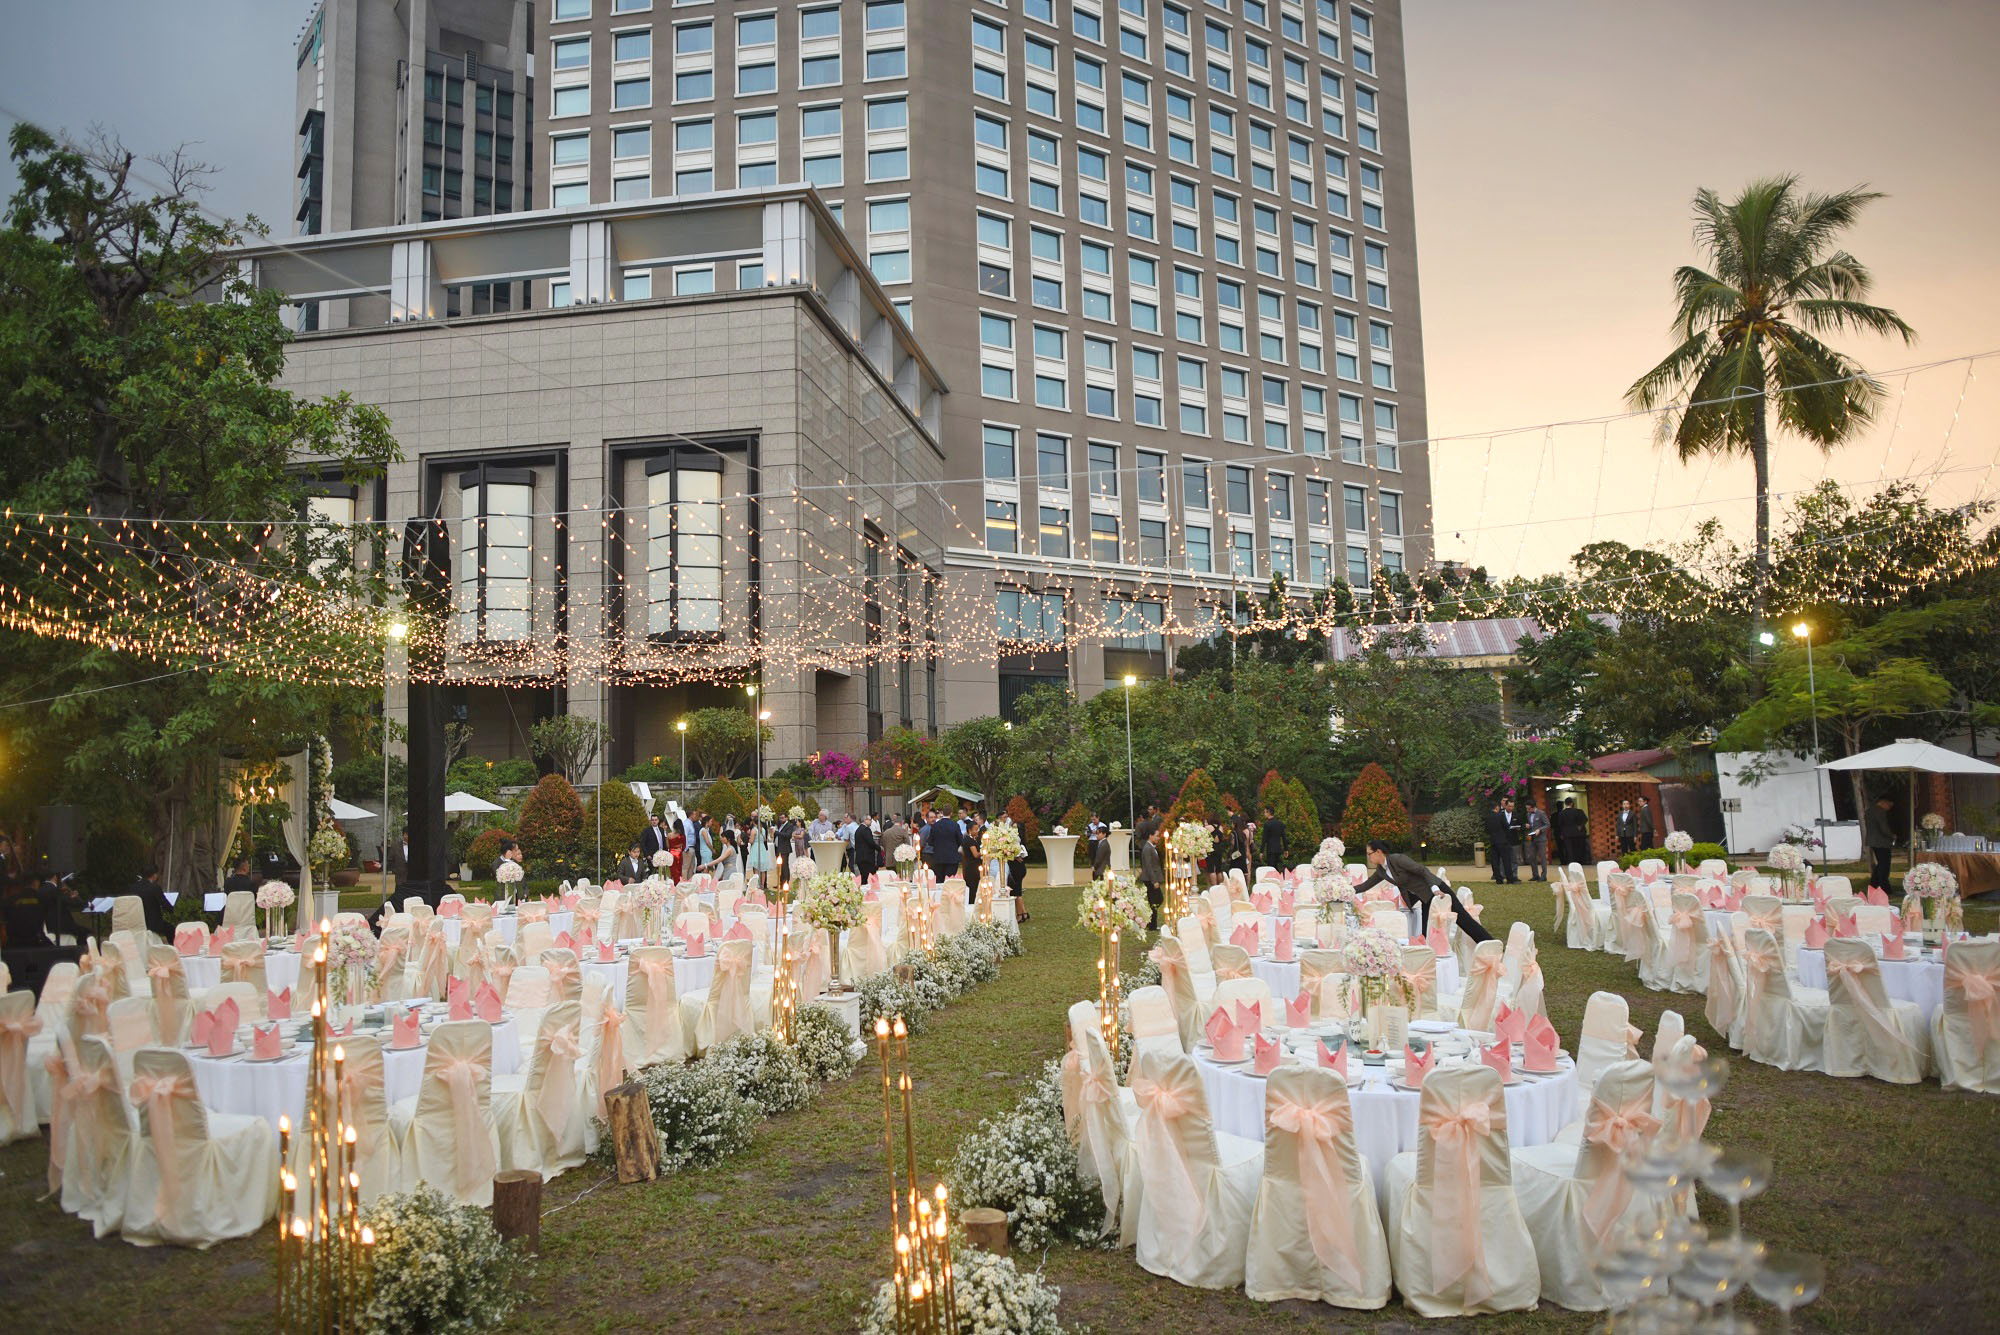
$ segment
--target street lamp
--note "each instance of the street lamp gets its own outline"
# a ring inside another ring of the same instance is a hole
[[[1128,788],[1128,829],[1136,829],[1136,806],[1134,793],[1131,718],[1131,690],[1137,679],[1135,675],[1128,673],[1123,678],[1125,689],[1125,724],[1127,748]]]
[[[387,638],[384,661],[383,722],[382,752],[383,758],[383,819],[380,862],[381,885],[384,899],[389,898],[389,871],[387,853],[391,821],[389,790],[390,779],[389,750],[389,697],[393,647],[406,641],[409,631],[409,624],[401,619],[391,620],[386,629]]]
[[[761,807],[761,778],[762,766],[761,749],[762,745],[761,738],[763,724],[772,717],[772,711],[765,709],[758,714],[756,720],[757,762],[755,806]]]
[[[685,805],[686,787],[686,733],[688,729],[688,720],[684,718],[676,721],[675,727],[680,736],[680,759],[679,778],[677,786],[682,804]]]
[[[1776,642],[1776,638],[1774,634],[1768,631],[1762,631],[1757,637],[1760,644],[1767,648],[1773,647]]]
[[[1810,635],[1811,629],[1808,623],[1801,621],[1793,625],[1791,633],[1805,644],[1808,663],[1809,705],[1812,716],[1812,731],[1815,766],[1819,764],[1821,758],[1816,699],[1816,683]],[[1822,866],[1825,859],[1825,818],[1823,785],[1816,767],[1814,775],[1815,781],[1815,794],[1819,815],[1819,836],[1822,841]]]

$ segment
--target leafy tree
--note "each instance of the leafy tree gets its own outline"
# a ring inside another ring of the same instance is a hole
[[[1222,813],[1221,793],[1205,768],[1196,767],[1188,776],[1168,813],[1168,823],[1170,828],[1188,821],[1205,821],[1220,817]]]
[[[1432,816],[1424,830],[1424,839],[1433,857],[1441,856],[1457,859],[1471,858],[1474,847],[1484,839],[1483,824],[1479,813],[1470,806],[1461,804],[1445,808]]]
[[[1395,783],[1405,813],[1468,750],[1483,750],[1501,741],[1498,688],[1486,674],[1451,667],[1434,656],[1426,634],[1416,631],[1382,633],[1360,656],[1337,665],[1333,677],[1333,702],[1340,730],[1339,750],[1352,764],[1377,763]]]
[[[1754,181],[1731,203],[1704,187],[1695,195],[1695,238],[1707,267],[1682,266],[1673,277],[1678,305],[1672,326],[1681,343],[1629,389],[1627,398],[1640,409],[1669,408],[1660,419],[1662,441],[1671,440],[1683,462],[1705,453],[1748,453],[1755,475],[1755,555],[1751,607],[1760,624],[1771,580],[1769,412],[1775,407],[1779,424],[1829,452],[1871,419],[1884,391],[1856,362],[1820,341],[1824,335],[1860,330],[1914,341],[1914,331],[1893,310],[1865,303],[1872,277],[1860,261],[1835,244],[1877,193],[1856,189],[1825,195],[1801,191],[1795,175]]]
[[[948,763],[936,738],[906,727],[894,726],[885,729],[881,737],[868,746],[864,754],[875,782],[884,786],[915,790],[930,787],[941,780]]]
[[[1081,835],[1088,825],[1091,818],[1090,810],[1080,801],[1072,804],[1064,816],[1062,822],[1063,827],[1073,835]]]
[[[1005,722],[996,716],[982,716],[965,720],[948,728],[940,735],[939,742],[945,755],[967,785],[981,793],[985,804],[998,805],[1002,771],[1006,766],[1014,740]]]
[[[495,769],[492,763],[476,756],[465,756],[452,763],[448,768],[445,783],[447,792],[463,791],[488,801],[497,801],[499,784],[495,776]]]
[[[1523,801],[1531,793],[1531,781],[1535,776],[1568,773],[1583,767],[1583,760],[1564,739],[1531,738],[1519,741],[1506,741],[1458,762],[1448,773],[1459,798],[1484,810],[1496,799],[1509,796]]]
[[[625,781],[611,781],[598,786],[584,812],[584,835],[595,851],[592,860],[593,871],[599,865],[614,865],[631,845],[639,841],[648,824],[647,814],[642,802]],[[600,827],[602,840],[600,847],[598,840]]]
[[[82,805],[93,833],[113,829],[138,810],[166,889],[184,893],[214,889],[214,814],[232,781],[218,756],[266,766],[316,733],[357,741],[377,694],[350,686],[320,684],[311,664],[380,661],[382,642],[358,631],[304,620],[282,626],[240,598],[236,571],[289,607],[320,599],[379,600],[381,588],[356,570],[348,537],[292,527],[293,541],[270,541],[263,521],[291,522],[305,505],[304,481],[289,465],[309,453],[350,482],[370,480],[399,455],[383,414],[343,396],[310,400],[277,387],[287,339],[277,294],[240,285],[229,248],[254,225],[211,221],[201,210],[204,169],[177,155],[147,166],[107,141],[75,149],[24,123],[9,134],[20,182],[0,232],[0,501],[15,514],[91,515],[70,525],[71,551],[93,551],[88,567],[46,563],[26,545],[0,558],[0,580],[15,606],[46,608],[54,620],[112,630],[144,656],[94,647],[85,640],[0,632],[0,692],[13,699],[63,698],[10,712],[10,816],[47,801]],[[154,615],[128,593],[166,594],[186,614]],[[230,640],[227,626],[260,627]]]
[[[1371,839],[1381,839],[1394,846],[1407,847],[1412,839],[1411,820],[1396,785],[1383,766],[1371,762],[1365,766],[1350,787],[1340,829],[1342,841],[1351,849],[1360,849]]]
[[[565,714],[538,720],[530,731],[530,748],[534,756],[574,785],[581,782],[610,738],[609,728],[596,720]]]
[[[500,788],[530,786],[537,782],[538,775],[534,762],[524,757],[511,757],[494,763],[492,771],[495,784]]]
[[[1285,814],[1287,827],[1286,856],[1293,864],[1309,861],[1317,849],[1323,834],[1323,827],[1316,807],[1302,780],[1295,778],[1287,781],[1289,808]]]
[[[1610,750],[1610,739],[1599,726],[1595,714],[1585,706],[1585,693],[1593,678],[1596,657],[1614,632],[1587,617],[1577,614],[1564,625],[1539,637],[1523,636],[1516,650],[1520,665],[1507,671],[1506,686],[1517,724],[1566,737],[1573,749],[1587,755]]]
[[[470,842],[463,856],[463,862],[473,868],[476,878],[484,879],[491,876],[506,842],[514,838],[513,834],[504,828],[490,827],[479,832]]]
[[[1007,817],[1017,826],[1024,846],[1032,852],[1039,851],[1035,841],[1040,835],[1040,822],[1024,797],[1017,794],[1008,801],[1005,809]]]
[[[765,743],[773,736],[769,726],[755,723],[744,709],[712,708],[694,710],[688,717],[686,743],[691,773],[706,780],[734,775],[756,753],[760,730]]]
[[[750,804],[744,800],[741,790],[729,778],[725,777],[716,780],[702,795],[697,805],[700,810],[718,818],[734,815],[740,820],[748,814]]]
[[[581,853],[585,845],[584,812],[575,789],[559,774],[548,774],[538,782],[523,804],[517,834],[525,860],[538,876],[567,877],[582,865]]]

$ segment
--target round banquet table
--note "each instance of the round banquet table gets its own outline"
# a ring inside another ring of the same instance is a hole
[[[517,914],[496,914],[493,919],[492,935],[508,946],[513,946],[517,940],[519,923]],[[573,931],[575,913],[571,910],[560,910],[549,913],[548,920],[552,935]],[[455,950],[459,943],[463,922],[463,918],[440,918],[447,943]]]
[[[211,1113],[260,1116],[275,1127],[281,1114],[291,1117],[295,1125],[302,1123],[309,1051],[301,1045],[279,1060],[252,1063],[245,1052],[219,1059],[190,1049],[186,1051],[203,1105]],[[419,1093],[427,1044],[401,1050],[387,1047],[387,1027],[378,1032],[383,1036],[384,1092],[390,1106]],[[493,1076],[512,1075],[521,1069],[521,1058],[516,1024],[510,1015],[493,1025]]]
[[[269,951],[264,960],[267,988],[276,991],[296,988],[300,971],[300,956],[294,951],[287,949]],[[221,981],[221,962],[218,956],[199,955],[181,957],[190,994],[196,994],[218,986]]]
[[[1918,1006],[1927,1024],[1942,1006],[1944,973],[1942,958],[1935,952],[1926,952],[1924,958],[1899,960],[1880,959],[1880,969],[1886,995],[1892,1000],[1908,1001]],[[1799,986],[1825,990],[1828,985],[1824,951],[1800,946],[1796,953],[1796,973]]]
[[[1417,1149],[1420,1092],[1390,1086],[1390,1068],[1363,1066],[1357,1052],[1350,1052],[1349,1093],[1357,1150],[1369,1164],[1381,1202],[1386,1166],[1395,1154]],[[1532,1076],[1516,1071],[1519,1082],[1505,1088],[1509,1142],[1515,1149],[1549,1143],[1576,1114],[1577,1077],[1573,1059],[1563,1056],[1554,1075]],[[1261,1143],[1265,1137],[1265,1079],[1252,1074],[1249,1064],[1226,1066],[1212,1062],[1203,1043],[1194,1055],[1203,1080],[1216,1130]],[[1312,1031],[1296,1031],[1311,1039]]]
[[[1253,975],[1267,984],[1275,1000],[1284,1001],[1295,999],[1299,993],[1301,982],[1301,970],[1297,960],[1280,962],[1265,954],[1251,958]],[[1459,966],[1455,955],[1436,957],[1437,987],[1440,996],[1461,991]]]
[[[628,955],[620,954],[614,961],[603,961],[593,958],[582,960],[579,973],[584,980],[597,982],[606,987],[608,998],[620,1009],[624,1008],[629,970]],[[705,990],[713,979],[717,957],[712,942],[711,947],[703,956],[691,958],[677,954],[674,959],[676,994],[681,995]]]

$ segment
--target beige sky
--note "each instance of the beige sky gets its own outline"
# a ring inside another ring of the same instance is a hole
[[[1625,388],[1669,349],[1670,272],[1692,259],[1689,200],[1703,184],[1727,196],[1753,177],[1793,171],[1822,191],[1865,183],[1889,196],[1869,207],[1848,246],[1875,274],[1874,299],[1899,311],[1919,332],[1915,346],[1850,336],[1835,343],[1875,371],[2000,349],[2000,4],[1815,0],[1677,0],[1673,3],[1404,0],[1411,108],[1438,552],[1507,573],[1555,570],[1591,536],[1670,543],[1711,513],[1748,538],[1751,488],[1747,462],[1684,465],[1654,446],[1646,419],[1489,436],[1495,430],[1620,413]],[[1865,487],[1884,477],[1935,473],[1930,494],[1944,504],[2000,494],[2000,356],[1976,364],[1888,378],[1889,398],[1874,430],[1830,459],[1798,440],[1779,441],[1773,485],[1792,490],[1828,476]]]

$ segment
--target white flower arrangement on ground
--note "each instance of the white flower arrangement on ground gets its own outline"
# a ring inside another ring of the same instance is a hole
[[[652,855],[651,864],[654,868],[661,869],[667,868],[672,864],[673,858],[671,852],[663,848],[657,851]]]
[[[955,1210],[984,1207],[1006,1212],[1011,1245],[1025,1252],[1043,1249],[1058,1241],[1094,1243],[1101,1239],[1105,1225],[1102,1191],[1085,1176],[1064,1122],[1059,1062],[1051,1062],[1013,1109],[985,1120],[963,1140],[944,1172]]]
[[[1694,839],[1689,831],[1675,830],[1666,834],[1662,846],[1669,852],[1679,855],[1684,855],[1693,849]]]
[[[805,810],[802,805],[795,804],[787,809],[787,819],[794,822],[803,821],[806,815]]]
[[[984,859],[1010,862],[1025,857],[1026,853],[1017,828],[1010,820],[1003,818],[988,826],[981,839],[980,852]]]
[[[497,1326],[507,1319],[532,1261],[499,1237],[484,1209],[456,1204],[435,1187],[424,1185],[409,1193],[383,1196],[365,1211],[364,1220],[373,1229],[373,1291],[361,1324],[368,1331],[435,1335],[473,1331]]]
[[[665,1062],[643,1068],[637,1078],[645,1092],[660,1143],[662,1171],[672,1172],[712,1164],[749,1146],[760,1114],[756,1104],[739,1093],[730,1071],[715,1063],[703,1060],[688,1064]],[[607,1161],[612,1157],[609,1135],[603,1137],[599,1155]]]
[[[813,876],[798,899],[798,909],[801,917],[811,925],[835,933],[859,926],[865,917],[865,905],[862,887],[858,877],[851,873],[835,871]]]
[[[1773,845],[1767,853],[1765,861],[1773,870],[1788,874],[1797,872],[1803,868],[1803,854],[1798,846],[1786,843],[1779,843]]]
[[[503,885],[519,884],[524,878],[526,869],[521,864],[508,859],[502,861],[496,869],[496,881]]]
[[[1956,875],[1944,864],[1932,862],[1919,862],[1908,870],[1903,881],[1905,893],[1923,899],[1939,899],[1956,896],[1960,890]]]
[[[1367,927],[1350,934],[1342,952],[1347,966],[1346,972],[1361,979],[1379,982],[1401,975],[1403,943],[1381,928]]]
[[[1137,931],[1145,926],[1150,916],[1147,906],[1139,894],[1136,881],[1127,873],[1113,873],[1090,883],[1078,898],[1077,925],[1093,931],[1103,931],[1107,926],[1124,930]]]
[[[816,1094],[816,1083],[793,1048],[780,1041],[773,1030],[765,1029],[735,1037],[712,1050],[703,1060],[715,1065],[727,1074],[738,1094],[753,1103],[764,1116],[781,1114],[805,1106]]]
[[[1174,854],[1185,862],[1198,862],[1212,852],[1214,845],[1213,830],[1204,822],[1184,821],[1175,828],[1168,840],[1169,847]]]
[[[932,956],[913,951],[898,962],[911,968],[911,981],[903,982],[892,969],[863,978],[857,989],[862,1033],[871,1032],[875,1017],[903,1015],[912,1032],[923,1031],[926,1015],[963,992],[967,987],[997,975],[999,960],[1022,953],[1020,934],[1015,924],[974,922],[957,934],[941,940]]]
[[[295,903],[296,895],[292,888],[284,882],[275,880],[264,882],[256,891],[255,906],[265,910],[288,908]]]
[[[1043,1279],[1038,1273],[1021,1270],[1012,1259],[966,1246],[955,1247],[952,1261],[958,1319],[956,1329],[946,1335],[1063,1335],[1058,1318],[1060,1290]],[[896,1330],[896,1302],[891,1281],[882,1281],[860,1324],[861,1335],[893,1335]]]

